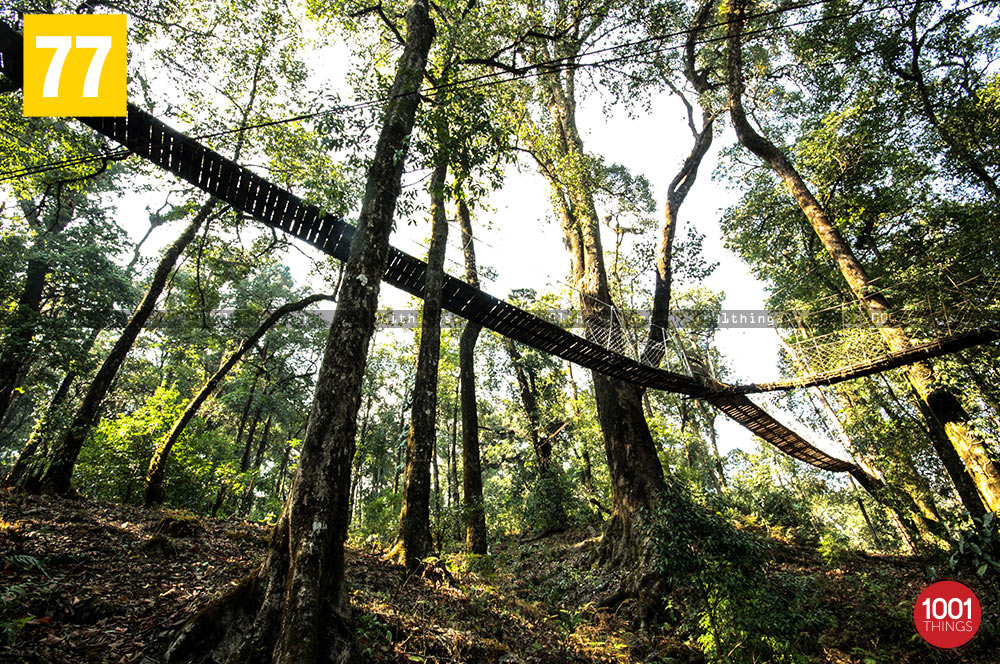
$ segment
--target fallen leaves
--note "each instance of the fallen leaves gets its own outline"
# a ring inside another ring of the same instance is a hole
[[[149,555],[142,546],[156,536],[162,513],[118,505],[15,495],[0,492],[0,523],[17,524],[6,529],[17,537],[0,537],[0,587],[19,585],[25,592],[3,604],[0,620],[27,617],[16,634],[0,642],[0,661],[32,661],[70,664],[155,662],[176,625],[186,619],[197,605],[246,576],[259,559],[266,528],[236,520],[204,520],[188,529],[201,537],[194,546],[188,542],[172,547],[171,556]],[[5,563],[19,556],[30,556],[41,562],[41,569],[27,569],[22,565]],[[236,543],[223,535],[235,525],[246,533],[261,533]]]

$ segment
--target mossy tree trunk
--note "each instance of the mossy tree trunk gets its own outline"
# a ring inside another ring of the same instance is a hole
[[[430,527],[430,469],[432,456],[436,456],[437,394],[443,278],[448,229],[444,190],[447,172],[446,136],[438,136],[439,149],[430,182],[432,230],[423,295],[420,341],[407,445],[399,535],[395,551],[404,561],[408,569],[414,569],[432,552],[434,545]]]
[[[912,346],[908,335],[897,322],[885,297],[872,287],[872,280],[836,226],[833,219],[812,193],[802,177],[782,151],[753,127],[748,120],[743,106],[742,45],[743,23],[746,11],[746,0],[736,0],[730,11],[727,34],[728,54],[728,82],[730,94],[730,111],[739,142],[772,168],[783,181],[840,271],[855,297],[868,313],[890,350],[899,352]],[[1000,510],[1000,471],[983,443],[971,428],[967,413],[954,393],[937,382],[933,368],[927,360],[907,366],[905,375],[918,396],[918,406],[925,419],[933,446],[941,459],[966,509],[975,517]]]

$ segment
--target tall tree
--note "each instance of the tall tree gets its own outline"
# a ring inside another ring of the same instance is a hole
[[[475,348],[482,326],[470,321],[464,326],[459,343],[460,382],[459,387],[461,409],[463,478],[463,510],[465,525],[465,541],[469,552],[486,555],[488,546],[484,505],[479,433],[478,403],[476,393],[475,360]],[[478,289],[479,282],[470,210],[463,193],[459,190],[457,204],[457,217],[461,231],[466,281]]]
[[[917,100],[920,111],[959,166],[958,170],[968,173],[996,202],[1000,202],[1000,186],[997,181],[996,140],[986,128],[996,122],[997,106],[988,102],[990,79],[979,63],[979,56],[990,49],[996,29],[974,25],[974,12],[976,5],[946,7],[936,2],[914,2],[898,6],[901,22],[878,37],[885,65],[906,83]]]
[[[442,117],[436,127],[434,165],[430,183],[432,231],[424,283],[419,349],[411,412],[410,428],[406,449],[406,460],[399,543],[397,548],[408,568],[413,569],[432,551],[433,545],[430,528],[430,472],[431,456],[436,454],[437,386],[442,300],[441,290],[444,278],[444,262],[447,244],[448,224],[445,202],[445,189],[448,165],[448,144],[447,119]]]
[[[388,240],[399,194],[407,144],[414,123],[427,55],[436,30],[426,0],[413,0],[406,11],[406,39],[389,92],[379,139],[369,169],[361,211],[344,273],[339,306],[332,321],[300,457],[290,493],[270,539],[265,560],[240,586],[223,596],[188,622],[165,655],[169,663],[203,661],[209,652],[218,660],[246,664],[313,664],[352,661],[352,642],[344,617],[348,608],[344,583],[344,543],[348,525],[347,507],[358,414],[369,342],[374,331],[380,282],[388,255]]]
[[[538,94],[548,116],[544,135],[537,135],[533,154],[550,186],[553,206],[571,257],[571,283],[579,295],[583,323],[589,335],[597,334],[614,346],[623,335],[619,316],[614,315],[600,234],[600,220],[593,194],[597,165],[585,149],[577,123],[577,68],[570,66],[559,71],[545,73],[538,78]],[[643,412],[641,387],[591,371],[595,397],[611,478],[613,510],[605,531],[603,558],[624,561],[639,557],[639,526],[647,515],[654,512],[667,487],[658,455]],[[586,44],[605,27],[613,9],[610,2],[573,3],[555,2],[551,8],[550,24],[561,27],[561,37],[534,37],[525,52],[530,63],[537,65],[555,61],[575,62]]]
[[[786,185],[840,271],[854,296],[872,319],[889,348],[894,351],[906,350],[911,344],[908,335],[899,325],[885,297],[874,289],[871,278],[837,228],[828,212],[815,197],[802,177],[784,153],[750,124],[743,106],[744,87],[742,38],[747,6],[746,0],[736,0],[727,15],[728,74],[731,116],[740,142],[775,171]],[[974,516],[981,516],[987,512],[1000,510],[1000,470],[969,424],[967,413],[953,392],[936,381],[933,367],[926,361],[907,366],[907,378],[920,399],[920,407],[931,433],[931,440],[958,491],[967,510]]]
[[[553,459],[553,439],[569,422],[554,423],[543,417],[541,401],[548,395],[541,394],[540,378],[537,374],[535,368],[522,353],[513,340],[506,338],[504,344],[513,366],[515,379],[523,410],[528,423],[528,439],[534,452],[538,478],[538,489],[543,498],[542,511],[545,513],[536,515],[537,520],[545,525],[545,530],[550,532],[565,528],[568,524],[564,501],[564,497],[559,489],[560,469]]]

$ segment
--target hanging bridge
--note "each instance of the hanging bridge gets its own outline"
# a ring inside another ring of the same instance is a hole
[[[703,375],[681,373],[642,363],[639,353],[630,358],[623,348],[599,344],[599,336],[590,331],[583,337],[446,274],[442,290],[442,308],[506,337],[600,373],[641,386],[701,398],[755,434],[792,457],[822,469],[837,472],[864,473],[855,463],[829,455],[777,420],[747,397],[746,393],[786,389],[799,386],[779,383],[730,386]],[[102,118],[82,117],[77,120],[235,209],[296,238],[339,260],[346,261],[355,229],[343,219],[330,215],[134,106],[129,103],[126,117]],[[427,263],[391,246],[382,280],[416,297],[423,298]],[[957,348],[1000,338],[995,328],[989,333],[959,341],[940,340],[935,346],[880,359],[881,364],[842,368],[837,376],[863,375],[953,351]],[[22,36],[0,22],[0,71],[18,88],[22,78]]]

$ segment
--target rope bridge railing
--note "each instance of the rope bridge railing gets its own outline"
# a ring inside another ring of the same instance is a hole
[[[1000,340],[1000,275],[981,272],[961,279],[942,270],[940,275],[932,276],[930,289],[924,282],[925,294],[920,295],[916,284],[904,282],[881,287],[877,290],[891,303],[907,303],[892,312],[892,319],[881,323],[901,328],[911,340],[910,348],[894,351],[889,348],[879,329],[856,300],[844,302],[837,296],[829,296],[827,305],[813,311],[800,311],[774,318],[774,326],[788,352],[794,355],[797,376],[786,380],[730,386],[730,391],[745,394],[833,384],[881,372]],[[815,331],[832,328],[821,334]]]
[[[808,371],[798,377],[780,381],[727,386],[726,391],[743,394],[788,390],[798,388],[830,385],[882,372],[951,353],[1000,340],[1000,327],[988,326],[916,345],[904,351],[886,353],[852,365],[831,370],[818,372]]]

